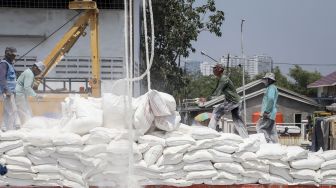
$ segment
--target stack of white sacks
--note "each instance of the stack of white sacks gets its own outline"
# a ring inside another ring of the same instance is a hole
[[[264,138],[259,135],[254,135],[247,139],[243,139],[237,135],[217,132],[206,127],[180,125],[181,116],[176,111],[176,103],[173,97],[167,94],[155,91],[151,91],[138,98],[130,100],[125,96],[118,96],[107,94],[98,99],[90,98],[86,99],[78,96],[69,96],[62,105],[63,118],[59,120],[37,117],[32,118],[19,130],[0,133],[0,164],[6,164],[9,170],[6,175],[0,177],[0,185],[23,186],[33,185],[40,186],[57,186],[80,187],[96,186],[125,187],[129,185],[171,185],[184,186],[201,183],[223,185],[254,183],[299,184],[336,184],[336,151],[310,153],[298,147],[287,147],[275,144],[266,144]]]
[[[96,186],[127,187],[128,183],[132,182],[134,177],[129,177],[129,159],[142,160],[142,154],[136,150],[133,157],[134,139],[148,131],[154,124],[167,130],[173,130],[180,124],[180,117],[176,111],[176,103],[172,96],[154,91],[150,92],[138,98],[131,100],[129,105],[127,96],[117,96],[110,94],[106,94],[101,98],[83,98],[78,95],[70,95],[62,104],[62,119],[51,119],[43,117],[35,117],[30,120],[19,131],[0,132],[0,152],[4,155],[0,155],[0,163],[7,165],[8,173],[0,178],[0,185],[23,186],[31,185],[42,186],[57,186],[80,187]],[[129,123],[137,129],[128,132]]]
[[[138,149],[144,158],[136,163],[136,172],[144,177],[140,182],[143,185],[164,185],[187,186],[194,184],[225,185],[254,183],[267,184],[287,184],[285,185],[306,184],[314,185],[323,184],[336,184],[336,150],[321,152],[311,153],[297,146],[285,146],[278,144],[267,144],[263,135],[258,134],[249,136],[251,138],[243,139],[237,135],[226,133],[219,133],[206,127],[190,126],[181,124],[178,130],[170,132],[154,132],[139,138],[138,143]]]

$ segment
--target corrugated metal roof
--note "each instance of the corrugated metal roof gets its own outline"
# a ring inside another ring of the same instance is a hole
[[[309,88],[315,88],[329,86],[335,86],[336,84],[336,71],[312,83],[307,86]]]

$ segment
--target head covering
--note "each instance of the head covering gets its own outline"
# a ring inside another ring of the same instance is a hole
[[[275,77],[274,73],[269,72],[268,74],[267,72],[263,78],[264,79],[270,79],[274,81],[276,81],[275,78]]]
[[[218,64],[220,63],[217,64],[212,66],[212,68],[220,68],[224,69],[225,68],[223,64]]]
[[[17,55],[17,49],[13,47],[6,47],[5,52],[5,54],[12,54]]]
[[[40,61],[38,63],[37,61],[34,65],[42,72],[44,71],[45,67],[44,63]]]

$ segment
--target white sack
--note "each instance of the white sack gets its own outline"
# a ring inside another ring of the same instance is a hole
[[[6,166],[8,170],[8,171],[17,172],[28,172],[32,173],[33,172],[37,172],[35,171],[30,167],[18,165],[11,165],[9,164],[7,165]]]
[[[176,154],[163,155],[157,160],[156,164],[157,166],[168,165],[178,164],[178,163],[182,162],[183,158],[183,153],[178,153]]]
[[[134,119],[133,124],[135,129],[142,135],[146,133],[150,128],[153,123],[154,119],[154,115],[149,102],[148,96],[146,94],[138,98],[139,102],[134,114]]]
[[[243,177],[239,174],[236,174],[225,171],[218,171],[218,175],[212,178],[212,180],[225,179],[227,179],[237,181],[241,179]]]
[[[88,133],[89,133],[90,130],[97,127],[101,127],[102,125],[102,119],[98,117],[92,116],[93,117],[82,117],[74,119],[71,119],[62,129],[62,131],[67,132],[75,133],[80,135],[84,135]]]
[[[26,167],[31,167],[32,163],[27,157],[19,156],[11,156],[3,155],[3,157],[6,161],[6,164],[17,165],[18,165]]]
[[[44,173],[58,173],[59,171],[59,167],[55,164],[43,164],[45,165],[40,165],[32,166],[32,170],[35,172]]]
[[[217,171],[215,170],[207,170],[203,171],[195,171],[189,172],[187,173],[186,180],[199,179],[211,178],[217,176]]]
[[[188,149],[189,152],[194,150],[205,149],[212,148],[213,146],[218,144],[218,141],[215,139],[205,139],[201,140],[197,140],[195,145],[193,145],[190,147]]]
[[[241,163],[244,168],[247,169],[256,170],[268,173],[269,171],[269,166],[263,162],[261,161],[245,161]]]
[[[82,145],[83,143],[83,142],[80,135],[77,134],[69,132],[65,132],[63,133],[57,134],[53,136],[53,144],[57,146],[62,145]]]
[[[178,129],[179,125],[180,125],[181,117],[179,113],[175,111],[172,115],[166,116],[155,117],[154,120],[154,124],[158,129],[163,130],[169,132],[173,131]]]
[[[234,153],[232,156],[235,161],[240,162],[252,160],[258,160],[257,155],[255,153],[251,152],[236,152],[238,153]]]
[[[275,166],[270,166],[269,170],[270,172],[270,174],[276,175],[281,177],[285,179],[289,182],[293,182],[293,178],[290,174],[290,173],[289,169],[274,167]]]
[[[294,178],[304,180],[309,180],[313,181],[320,182],[321,178],[320,174],[313,170],[309,169],[302,169],[300,170],[292,169],[291,168],[290,173]]]
[[[211,162],[209,161],[202,161],[202,162],[187,164],[183,167],[183,170],[188,171],[195,171],[210,170],[215,170]]]
[[[290,163],[291,167],[295,169],[308,169],[315,170],[319,169],[324,161],[323,159],[317,156],[312,155],[305,159],[295,160],[291,162]]]
[[[27,155],[27,156],[31,161],[34,165],[52,164],[57,164],[57,163],[56,159],[54,159],[50,157],[39,157],[34,155],[28,154]]]
[[[167,94],[159,92],[155,90],[152,90],[148,92],[148,97],[151,109],[152,109],[154,115],[157,116],[165,116],[173,114],[171,113],[175,111],[176,111],[176,103],[173,97]]]
[[[27,149],[29,153],[38,157],[47,157],[49,156],[56,151],[56,148],[54,147],[43,147],[43,148],[32,146],[27,146]]]
[[[218,151],[227,153],[231,154],[237,151],[238,151],[239,148],[237,146],[224,145],[220,146],[216,146],[212,148]]]
[[[332,160],[329,160],[325,162],[324,161],[321,165],[321,169],[324,170],[332,169],[336,169],[336,159]]]
[[[327,150],[329,151],[325,151],[321,154],[319,155],[326,161],[332,160],[336,159],[336,150]]]
[[[233,162],[233,159],[231,154],[229,154],[222,152],[212,149],[208,149],[208,151],[212,156],[212,157],[211,161],[216,163],[223,162]]]
[[[51,137],[51,135],[53,135],[56,133],[54,132],[48,131],[34,130],[31,132],[26,133],[26,135],[24,139],[24,142],[29,144],[30,145],[41,147],[46,147],[51,146],[53,145]]]
[[[179,153],[185,153],[191,145],[189,144],[186,144],[184,145],[175,146],[167,147],[163,150],[163,154],[165,155],[169,155]]]
[[[5,132],[2,132],[1,135],[0,140],[3,141],[8,141],[21,140],[25,138],[26,134],[27,133],[22,130],[9,130]]]
[[[79,154],[77,153],[82,153],[83,147],[84,146],[79,145],[81,146],[77,145],[68,145],[64,146],[57,146],[56,148],[56,152],[60,154],[70,155]]]
[[[149,164],[149,166],[154,164],[159,158],[162,154],[163,150],[163,147],[161,145],[157,145],[152,147],[144,154],[144,161],[145,161],[148,166]]]
[[[67,169],[76,171],[81,172],[83,172],[85,168],[85,166],[78,160],[71,159],[67,158],[58,158],[57,160],[59,163],[59,165]]]
[[[183,136],[179,136],[166,138],[166,142],[167,146],[176,146],[189,144],[191,145],[195,144],[196,141],[190,136],[189,135],[185,135]]]
[[[260,145],[260,148],[256,153],[258,157],[258,158],[265,159],[279,159],[283,158],[286,154],[284,147],[279,144],[265,143]]]
[[[10,150],[12,150],[20,147],[24,145],[23,144],[22,140],[17,140],[15,141],[6,141],[0,142],[0,153],[4,153]]]
[[[220,170],[224,170],[231,173],[242,174],[243,174],[244,170],[244,169],[241,165],[241,164],[233,162],[229,163],[215,163],[214,166],[215,168]]]
[[[198,140],[207,139],[215,138],[220,136],[220,132],[219,134],[217,131],[207,127],[203,126],[191,126],[191,135],[194,139]]]
[[[23,156],[27,154],[27,151],[24,146],[22,146],[8,151],[4,153],[7,155],[10,156]]]
[[[165,139],[157,137],[158,136],[148,135],[143,135],[145,136],[140,136],[138,140],[140,144],[147,143],[152,146],[157,145],[165,146]]]
[[[194,163],[204,161],[208,161],[213,160],[213,155],[208,152],[208,150],[197,150],[192,152],[191,152],[184,155],[183,160],[184,161],[188,163]]]
[[[308,151],[298,146],[287,146],[286,151],[286,155],[283,160],[287,161],[291,161],[299,159],[306,159],[308,156]]]
[[[91,157],[96,155],[100,153],[103,153],[107,151],[107,144],[98,144],[94,145],[87,145],[83,148],[82,152],[84,155],[89,156]]]

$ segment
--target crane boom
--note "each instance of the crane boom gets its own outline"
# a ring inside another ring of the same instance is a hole
[[[90,39],[92,71],[92,77],[90,81],[90,84],[92,88],[92,96],[96,97],[100,97],[101,93],[100,68],[99,44],[98,27],[98,9],[95,2],[90,0],[83,1],[73,1],[69,3],[69,8],[74,9],[85,10],[69,30],[65,33],[61,40],[59,41],[48,55],[43,61],[46,67],[44,71],[39,75],[34,84],[34,88],[38,87],[42,80],[62,59],[64,55],[68,53],[79,38],[81,36],[86,36],[85,30],[89,24],[90,26]]]

